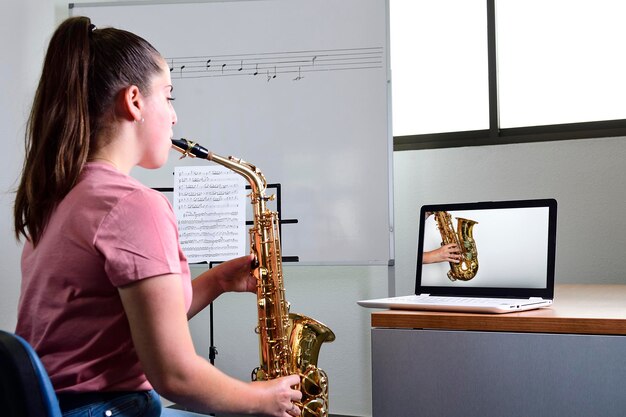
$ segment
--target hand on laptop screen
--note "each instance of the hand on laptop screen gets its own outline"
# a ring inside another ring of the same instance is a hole
[[[450,262],[459,263],[462,257],[459,249],[457,245],[453,243],[444,245],[430,251],[424,252],[422,263],[426,264],[444,262]]]
[[[422,262],[426,264],[444,262],[448,262],[459,263],[463,257],[459,248],[456,242],[455,243],[443,244],[443,243],[435,249],[425,251],[422,258]],[[432,215],[432,212],[426,212],[425,216],[426,219]]]

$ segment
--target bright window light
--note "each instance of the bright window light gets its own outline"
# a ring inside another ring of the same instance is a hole
[[[486,0],[390,0],[390,48],[392,91],[393,136],[470,130],[489,129],[488,107],[487,33]]]
[[[624,42],[626,38],[626,2],[619,0],[529,0],[519,1],[504,0],[496,2],[496,14],[500,123],[501,128],[622,119],[626,119],[626,56],[624,52]]]

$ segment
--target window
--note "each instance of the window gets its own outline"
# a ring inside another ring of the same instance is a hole
[[[392,86],[393,132],[394,136],[464,130],[487,129],[489,125],[488,108],[487,45],[486,6],[484,0],[396,1],[390,3],[390,51],[392,75]]]
[[[394,148],[398,150],[615,136],[626,136],[626,57],[622,52],[626,31],[626,3],[618,0],[425,0],[390,0],[390,44]]]
[[[623,52],[626,35],[626,3],[621,1],[593,0],[536,0],[510,1],[496,2],[498,70],[499,74],[500,124],[502,128],[617,119],[626,119],[626,57]]]

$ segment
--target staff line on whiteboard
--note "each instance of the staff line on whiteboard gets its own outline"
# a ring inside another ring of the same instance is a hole
[[[243,58],[245,59],[251,56],[266,56],[264,55],[274,56],[282,54],[293,56],[294,55],[300,54],[304,56],[311,56],[338,55],[346,52],[355,53],[375,53],[373,52],[382,53],[383,51],[383,47],[361,47],[359,48],[344,48],[328,49],[308,50],[286,51],[264,52],[229,54],[222,54],[210,55],[216,58],[236,59]],[[197,56],[178,57],[174,56],[170,57],[176,60],[185,58],[192,59],[199,59],[206,58],[208,55],[195,55]]]
[[[379,69],[384,67],[383,48],[379,47],[365,48],[284,52],[247,54],[212,55],[185,57],[166,57],[170,70],[173,79],[215,77],[248,75],[266,77],[268,82],[281,74],[299,74],[292,80],[299,80],[304,78],[303,73],[356,70]]]

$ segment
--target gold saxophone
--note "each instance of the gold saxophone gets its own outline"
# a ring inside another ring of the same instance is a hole
[[[445,211],[434,212],[436,222],[442,238],[442,246],[449,244],[455,244],[461,252],[462,257],[459,263],[450,262],[450,269],[447,274],[448,278],[452,281],[459,280],[468,281],[475,277],[479,267],[476,243],[473,237],[473,228],[477,221],[461,218],[457,218],[457,232],[455,232],[452,223],[450,214]]]
[[[216,155],[196,143],[183,139],[172,139],[172,147],[186,156],[197,157],[213,161],[230,169],[243,176],[249,183],[252,190],[250,194],[254,215],[253,226],[249,229],[251,250],[259,265],[252,271],[257,281],[257,295],[258,325],[255,331],[259,334],[260,356],[260,366],[253,371],[252,380],[269,380],[297,373],[300,379],[301,402],[295,404],[301,408],[301,417],[328,417],[328,378],[326,373],[317,366],[318,355],[322,343],[335,341],[335,336],[331,329],[319,322],[306,316],[289,312],[289,302],[286,300],[283,279],[278,217],[277,213],[267,209],[266,202],[274,198],[265,194],[267,184],[264,176],[255,166],[231,156],[227,158]]]

